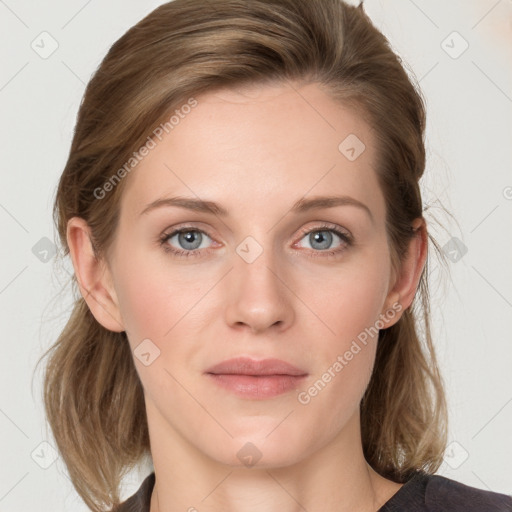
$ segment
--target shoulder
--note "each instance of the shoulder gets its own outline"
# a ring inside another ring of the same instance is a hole
[[[113,512],[149,512],[150,508],[151,496],[155,482],[155,473],[153,472],[147,476],[135,494],[134,494],[115,508]]]
[[[426,475],[425,498],[425,503],[428,510],[441,512],[442,511],[487,512],[512,512],[512,496],[487,490],[479,489],[439,475]]]
[[[418,471],[413,474],[388,501],[377,512],[512,512],[512,496],[487,490],[479,489],[439,475],[433,475]]]

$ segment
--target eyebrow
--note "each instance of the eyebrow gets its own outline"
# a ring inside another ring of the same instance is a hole
[[[139,215],[146,214],[156,209],[164,207],[178,207],[203,213],[209,213],[223,217],[227,217],[230,213],[218,204],[214,202],[194,198],[190,198],[178,196],[158,199],[147,205]],[[355,206],[365,211],[373,223],[374,219],[372,213],[368,206],[354,198],[347,196],[316,196],[308,199],[302,198],[291,207],[290,211],[297,214],[302,213],[316,209],[323,209],[344,206]]]

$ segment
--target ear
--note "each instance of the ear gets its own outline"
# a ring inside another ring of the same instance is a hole
[[[74,269],[80,291],[91,312],[99,323],[108,330],[121,333],[124,329],[117,298],[112,282],[112,278],[106,262],[97,258],[93,248],[92,239],[90,228],[85,220],[79,217],[74,217],[68,220],[67,229],[67,240]]]
[[[410,307],[414,299],[421,275],[426,262],[428,242],[428,237],[426,225],[424,218],[416,218],[412,224],[415,234],[410,240],[408,249],[397,276],[393,275],[390,284],[392,287],[386,298],[384,308],[380,317],[384,324],[383,329],[393,326],[399,320],[405,310]],[[393,310],[393,315],[389,314]]]

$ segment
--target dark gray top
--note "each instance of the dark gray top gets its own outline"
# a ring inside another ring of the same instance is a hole
[[[512,496],[471,487],[440,475],[431,475],[421,472],[416,472],[377,512],[512,512]],[[151,496],[155,481],[155,475],[153,471],[143,482],[138,491],[123,503],[115,512],[149,512]]]

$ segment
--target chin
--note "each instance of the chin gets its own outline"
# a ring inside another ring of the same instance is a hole
[[[204,452],[218,462],[232,467],[243,468],[274,468],[290,466],[300,461],[310,451],[314,451],[315,447],[309,446],[306,439],[300,435],[300,430],[297,425],[293,425],[295,432],[291,432],[290,428],[279,431],[283,426],[276,427],[282,419],[278,421],[274,418],[272,422],[272,428],[268,429],[268,421],[264,421],[265,428],[258,429],[253,426],[252,432],[248,432],[243,435],[238,435],[229,439],[213,441],[216,445],[213,451],[214,444],[204,447]]]

